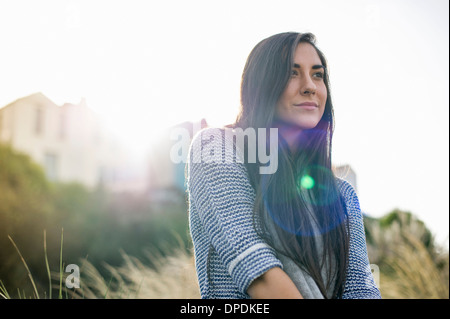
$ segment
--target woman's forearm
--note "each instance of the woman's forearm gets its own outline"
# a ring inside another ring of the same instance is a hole
[[[253,281],[250,285],[247,291],[252,299],[303,299],[303,298],[299,291],[288,275],[279,267],[275,267],[270,269],[265,273]]]

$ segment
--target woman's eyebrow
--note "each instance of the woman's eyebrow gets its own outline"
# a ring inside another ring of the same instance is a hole
[[[326,69],[324,65],[314,65],[313,64],[312,69],[319,69],[321,68],[325,70]],[[294,68],[301,68],[299,64],[295,63],[294,64]]]

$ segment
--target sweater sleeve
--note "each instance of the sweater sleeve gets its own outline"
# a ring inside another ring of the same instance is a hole
[[[251,282],[271,268],[277,266],[282,267],[281,263],[276,257],[273,249],[264,242],[256,232],[253,218],[254,192],[247,175],[247,171],[242,161],[236,160],[242,155],[238,152],[235,158],[229,148],[233,146],[233,142],[227,139],[222,130],[214,129],[206,129],[199,132],[192,140],[188,165],[188,182],[189,200],[193,202],[198,212],[199,219],[211,245],[217,253],[232,279],[241,292],[245,293]]]
[[[354,189],[347,181],[340,180],[342,187],[342,192],[344,196],[348,213],[350,233],[349,262],[347,270],[347,279],[342,299],[380,299],[381,297],[379,290],[375,283],[371,270],[367,250],[366,241],[362,215],[358,198]]]

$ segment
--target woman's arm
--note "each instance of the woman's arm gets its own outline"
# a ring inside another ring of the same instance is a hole
[[[280,267],[275,267],[270,269],[251,283],[247,291],[252,299],[304,299],[300,293],[295,285],[290,278]]]
[[[348,182],[341,181],[341,190],[346,200],[346,204],[348,212],[350,232],[349,263],[347,271],[347,279],[342,299],[381,299],[380,291],[375,283],[371,270],[367,251],[365,233],[362,214],[358,198],[354,189]]]
[[[202,270],[199,274],[199,282],[203,290],[202,298],[214,298],[218,295],[225,296],[224,291],[230,290],[229,286],[235,286],[238,293],[248,295],[247,291],[250,284],[269,270],[275,267],[282,267],[282,263],[277,257],[273,248],[268,245],[259,235],[255,228],[254,209],[254,200],[255,194],[249,180],[247,172],[240,153],[236,150],[237,159],[233,159],[233,152],[228,152],[234,148],[233,138],[229,138],[220,130],[208,128],[198,133],[194,138],[191,147],[187,183],[189,193],[190,213],[190,227],[197,253],[197,260]],[[214,270],[214,267],[225,268],[227,272],[222,271],[222,281],[227,283],[225,287],[211,282],[208,272]],[[211,246],[221,263],[220,267],[214,264],[209,264],[209,250]],[[228,282],[228,274],[232,282]]]

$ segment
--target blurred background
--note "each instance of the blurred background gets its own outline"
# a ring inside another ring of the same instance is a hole
[[[112,298],[198,298],[189,232],[183,164],[171,161],[169,153],[174,141],[169,138],[172,128],[184,127],[193,135],[196,127],[219,126],[233,122],[238,112],[240,77],[248,54],[259,41],[273,34],[286,31],[311,32],[317,36],[317,43],[328,59],[336,119],[333,152],[336,173],[350,181],[356,188],[364,214],[370,260],[383,296],[387,298],[448,298],[449,168],[449,76],[449,31],[448,0],[433,0],[259,1],[150,1],[0,0],[0,228],[0,295],[12,297],[61,297],[59,286],[62,265],[77,264],[81,269],[81,290],[65,290],[63,297]]]

